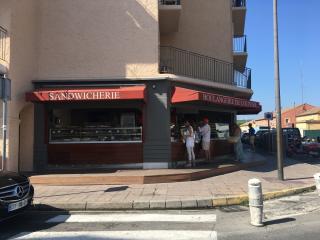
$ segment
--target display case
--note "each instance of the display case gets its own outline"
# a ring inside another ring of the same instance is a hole
[[[69,127],[65,128],[53,128],[49,130],[49,143],[51,144],[60,143],[58,144],[65,143],[129,143],[134,142],[132,143],[142,142],[142,127],[110,128],[112,127],[84,127],[86,128],[78,127]]]
[[[211,140],[224,140],[228,139],[230,134],[229,131],[229,124],[227,123],[212,123],[210,124],[211,132]],[[178,142],[182,141],[183,137],[182,137],[184,132],[186,131],[186,127],[183,125],[179,127],[173,124],[171,126],[171,142]],[[196,137],[197,140],[198,138],[200,139],[198,127],[197,126],[194,130],[195,134],[199,136]]]

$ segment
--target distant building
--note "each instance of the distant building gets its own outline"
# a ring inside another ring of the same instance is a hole
[[[294,107],[282,109],[282,126],[283,128],[288,127],[296,127],[297,121],[296,119],[297,117],[309,112],[310,111],[312,112],[313,109],[318,109],[314,106],[306,103]],[[267,120],[263,118],[259,118],[259,119],[252,120],[244,123],[240,125],[240,127],[243,132],[247,132],[248,130],[248,124],[251,123],[254,128],[257,129],[268,126],[268,120]],[[276,113],[273,113],[274,118],[270,122],[270,128],[276,128]]]
[[[294,107],[288,108],[282,110],[282,127],[295,127],[296,125],[296,116],[312,109],[316,107],[306,103]],[[275,114],[274,115],[275,117]]]
[[[301,134],[304,136],[312,137],[316,137],[320,136],[320,107],[315,107],[296,116],[296,125],[300,130]]]

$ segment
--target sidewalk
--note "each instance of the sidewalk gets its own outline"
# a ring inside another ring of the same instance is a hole
[[[88,210],[135,209],[166,209],[199,208],[205,208],[228,205],[243,204],[247,202],[247,183],[250,178],[258,178],[262,181],[263,191],[266,199],[289,195],[309,190],[314,189],[314,183],[313,176],[316,172],[320,172],[320,167],[290,159],[285,159],[285,167],[284,171],[286,180],[282,182],[277,180],[276,161],[274,156],[267,156],[267,164],[248,169],[196,181],[170,183],[148,184],[116,185],[65,186],[34,185],[35,189],[35,196],[34,203],[36,209],[55,210]],[[254,152],[253,157],[261,158],[260,154]],[[246,152],[246,154],[253,154]]]

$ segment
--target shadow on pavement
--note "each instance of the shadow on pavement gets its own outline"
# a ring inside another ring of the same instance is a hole
[[[130,187],[126,186],[121,186],[119,187],[112,187],[105,190],[104,192],[113,192],[124,191],[128,189]]]
[[[283,218],[281,219],[271,220],[269,221],[265,221],[264,224],[266,226],[285,223],[296,221],[296,219],[294,218]]]
[[[40,231],[49,229],[62,223],[46,223],[46,221],[53,217],[60,215],[70,215],[69,212],[58,208],[54,208],[50,206],[52,211],[47,212],[35,211],[31,211],[32,207],[21,213],[11,218],[4,220],[0,225],[0,239],[14,239],[17,237],[22,237],[28,233],[36,231]]]
[[[230,213],[239,212],[243,212],[248,211],[248,207],[239,205],[230,205],[232,206],[227,206],[219,207],[219,209],[221,212]]]
[[[303,177],[299,178],[287,178],[283,180],[285,181],[298,180],[311,179],[313,179],[313,177]]]
[[[267,160],[265,165],[248,168],[247,171],[260,172],[271,172],[277,170],[277,164],[276,155],[268,153],[263,151],[258,150],[254,153],[246,151],[245,155],[246,154],[252,154],[253,156],[253,158],[258,158],[265,157]],[[295,159],[289,158],[284,157],[284,167],[286,167],[297,164],[301,164],[301,162]]]

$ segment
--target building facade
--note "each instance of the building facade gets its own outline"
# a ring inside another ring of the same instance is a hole
[[[296,127],[300,128],[301,124],[302,118],[301,120],[300,116],[305,116],[306,113],[308,116],[310,111],[312,113],[318,109],[314,106],[307,103],[292,107],[284,108],[281,113],[281,123],[283,128],[287,128]],[[273,119],[268,122],[268,120],[264,118],[255,119],[242,124],[241,125],[240,127],[244,133],[248,131],[248,124],[251,123],[253,127],[258,129],[262,127],[264,128],[269,126],[268,125],[269,123],[271,129],[272,128],[276,128],[276,114],[274,111],[273,115]],[[304,129],[303,126],[300,130],[302,135]],[[299,122],[300,124],[298,127]]]
[[[296,124],[297,128],[299,128],[301,134],[304,136],[315,138],[320,137],[320,107],[316,107],[309,110],[299,114],[296,119]]]
[[[314,106],[306,103],[304,104],[303,104],[289,108],[284,109],[282,113],[282,127],[296,127],[297,120],[296,119],[298,115],[308,111],[316,107]]]
[[[9,106],[9,133],[7,170],[40,171],[80,167],[119,168],[123,167],[144,168],[172,168],[176,162],[184,159],[184,145],[181,141],[181,129],[185,120],[196,122],[207,116],[217,134],[212,137],[213,156],[229,153],[232,148],[225,139],[229,132],[220,133],[235,121],[237,114],[253,114],[261,111],[260,103],[250,100],[253,93],[251,86],[251,70],[246,68],[247,50],[244,32],[246,10],[246,2],[242,0],[124,0],[120,1],[88,0],[0,0],[1,52],[0,58],[1,74],[12,80],[12,96]]]

